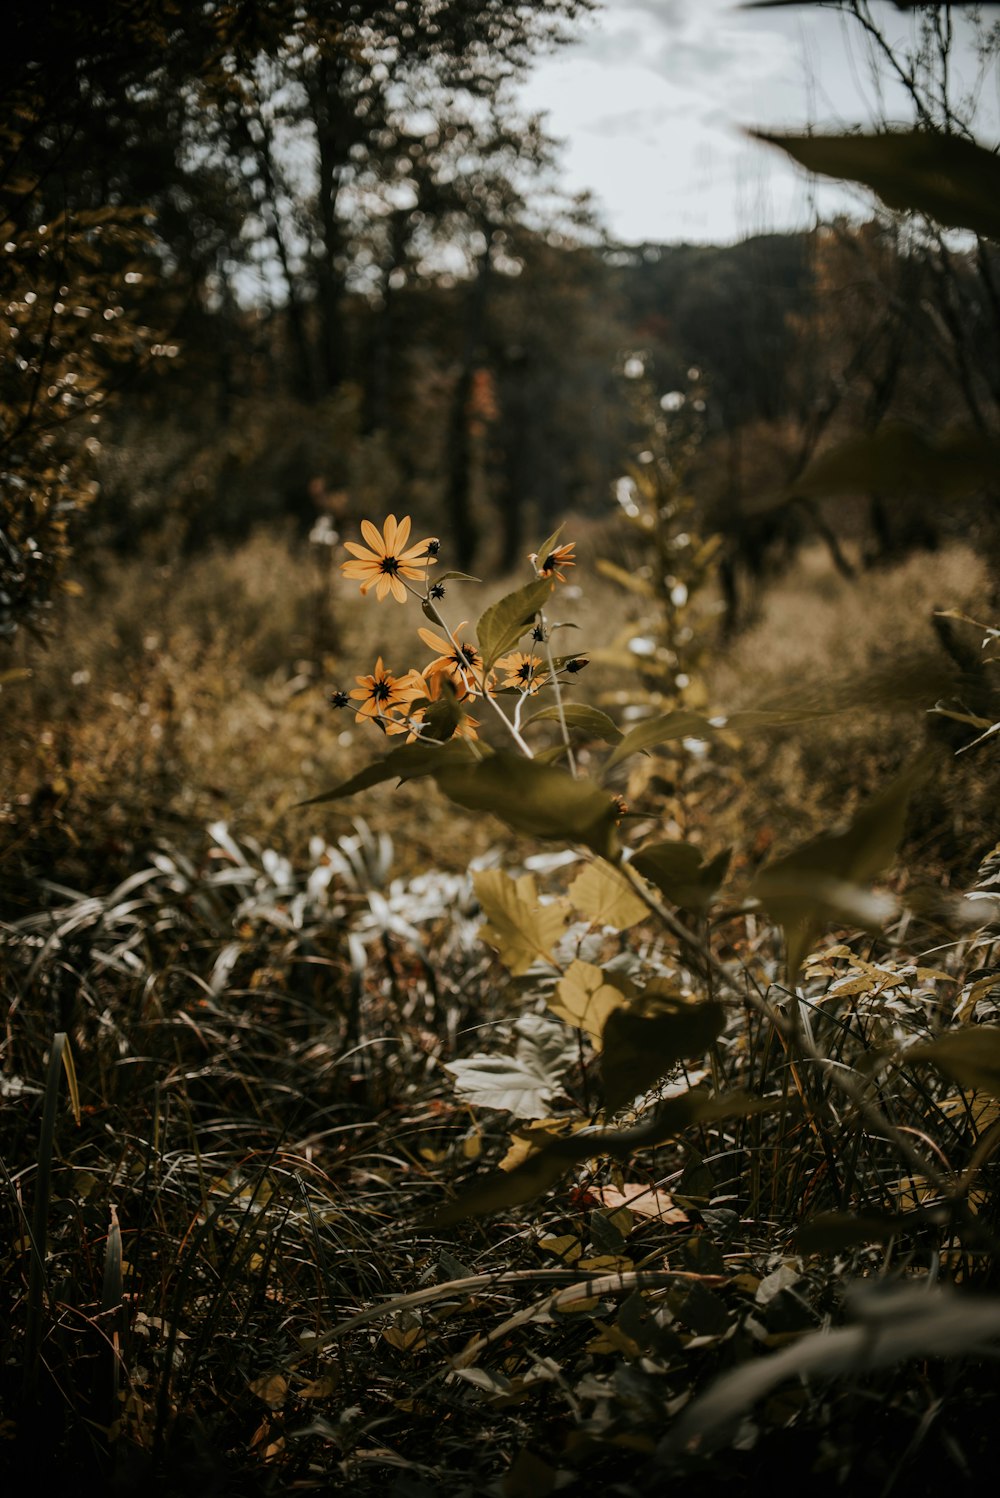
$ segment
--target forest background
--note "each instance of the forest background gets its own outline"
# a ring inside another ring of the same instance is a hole
[[[925,1359],[979,1347],[996,1302],[983,1300],[973,1335],[950,1299],[924,1301],[926,1345],[898,1348],[876,1397],[860,1371],[830,1395],[811,1336],[864,1317],[843,1287],[879,1278],[901,1293],[994,1284],[996,1054],[914,1077],[897,1052],[972,1024],[994,1037],[992,916],[995,692],[990,621],[1000,560],[996,473],[1000,362],[995,156],[975,142],[975,102],[950,93],[951,7],[917,6],[909,52],[889,48],[876,6],[849,0],[874,65],[905,80],[918,135],[869,133],[882,155],[816,157],[805,136],[777,142],[807,166],[876,188],[863,216],[723,247],[611,243],[590,203],[560,191],[557,144],[514,107],[511,85],[534,53],[571,33],[587,4],[177,4],[15,5],[2,76],[4,338],[0,576],[3,926],[6,1281],[5,1452],[21,1463],[79,1461],[126,1487],[140,1472],[278,1490],[344,1480],[418,1491],[584,1491],[593,1473],[642,1493],[680,1469],[722,1484],[790,1453],[835,1488],[873,1464],[877,1489],[975,1471],[987,1452],[986,1382]],[[491,578],[447,581],[448,605],[480,611],[532,577],[528,553],[576,546],[559,607],[572,608],[588,704],[554,705],[572,766],[593,769],[597,745],[645,730],[635,764],[616,746],[605,766],[629,832],[689,850],[651,882],[677,911],[659,937],[598,899],[554,949],[533,923],[550,907],[531,881],[578,873],[579,825],[565,823],[568,863],[510,836],[527,830],[511,807],[437,801],[409,784],[357,815],[296,804],[356,774],[387,746],[329,700],[404,647],[402,615],[363,600],[340,574],[341,542],[392,513],[440,540],[444,569]],[[667,1044],[671,1062],[622,1091],[605,1052],[605,1106],[693,1079],[753,1096],[734,1136],[709,1111],[625,1179],[621,1142],[542,1207],[492,1191],[502,1228],[425,1226],[457,1175],[506,1156],[509,1131],[595,1118],[602,1031],[577,1010],[570,1050],[549,1035],[553,975],[621,950],[616,1005],[635,995],[630,957],[714,1016],[719,961],[794,994],[787,895],[761,899],[760,868],[819,834],[827,866],[806,925],[836,928],[807,981],[838,996],[837,1063],[868,1076],[874,1037],[893,1052],[888,1164],[867,1093],[838,1111],[826,1084],[802,1082],[801,1038],[772,1006]],[[752,1391],[674,1440],[669,1429],[694,1394],[788,1346],[815,1371],[751,1416]],[[620,1280],[556,1319],[546,1299],[493,1329],[479,1291],[601,1273]],[[906,805],[890,790],[872,847],[842,867],[829,828],[864,842],[864,802],[929,752],[941,768]],[[528,961],[501,939],[485,873],[516,871]],[[872,1396],[884,1411],[885,1454],[844,1435]],[[866,893],[902,838],[891,919]],[[983,81],[994,76],[1000,42],[986,10],[977,21]],[[799,1097],[769,1135],[755,1104]],[[458,1354],[448,1316],[472,1316],[473,1340]],[[909,160],[914,138],[945,158]]]

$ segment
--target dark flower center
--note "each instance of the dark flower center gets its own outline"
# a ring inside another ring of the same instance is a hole
[[[554,570],[558,561],[557,554],[554,552],[548,555],[543,563],[542,570],[543,573]]]
[[[463,642],[454,652],[451,657],[452,662],[459,670],[474,669],[479,663],[479,656],[475,647]]]
[[[393,683],[390,679],[382,678],[373,682],[371,693],[372,700],[379,703],[383,703],[387,701],[392,697],[393,687]]]
[[[387,556],[381,559],[379,566],[382,573],[390,576],[394,576],[398,574],[399,563],[397,558],[391,556]]]
[[[531,661],[524,661],[517,669],[516,675],[521,680],[526,682],[530,681],[533,675],[533,665]]]

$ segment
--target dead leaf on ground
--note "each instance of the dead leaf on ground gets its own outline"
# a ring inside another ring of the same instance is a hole
[[[625,1183],[620,1190],[612,1186],[590,1186],[590,1194],[597,1198],[606,1210],[613,1212],[625,1207],[635,1215],[659,1220],[668,1224],[685,1223],[689,1220],[686,1213],[674,1204],[673,1199],[668,1193],[647,1187],[641,1183]]]

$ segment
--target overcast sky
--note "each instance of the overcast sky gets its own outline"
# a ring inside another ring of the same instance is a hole
[[[864,46],[856,26],[833,12],[808,6],[751,13],[738,11],[729,0],[605,0],[601,10],[585,24],[579,40],[538,64],[520,94],[525,108],[546,113],[549,131],[564,140],[564,182],[573,191],[592,189],[612,235],[623,241],[729,242],[757,232],[806,226],[814,220],[815,187],[776,151],[747,140],[742,127],[842,127],[870,120],[878,102]],[[968,88],[978,73],[969,41],[969,23],[958,15],[953,74]],[[902,40],[910,36],[915,20],[876,0],[872,9],[891,37]],[[819,189],[818,203],[825,213],[858,201],[832,185]],[[906,116],[901,92],[885,86],[885,114],[899,121]],[[995,137],[996,97],[983,97],[981,135]]]

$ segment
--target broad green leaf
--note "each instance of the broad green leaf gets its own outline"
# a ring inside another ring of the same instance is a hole
[[[443,746],[414,744],[393,750],[386,757],[367,766],[361,771],[331,790],[297,804],[302,807],[321,804],[344,798],[391,779],[402,781],[423,776],[434,775],[444,768],[476,761],[476,754],[465,741],[455,741]]]
[[[873,434],[848,440],[816,458],[790,487],[774,497],[770,504],[782,504],[798,498],[822,498],[847,494],[879,493],[887,498],[909,499],[913,493],[931,494],[943,500],[963,497],[992,482],[1000,466],[1000,442],[988,435],[961,430],[932,435],[898,423],[888,423]]]
[[[945,1034],[930,1043],[909,1048],[904,1055],[907,1063],[918,1060],[930,1062],[964,1088],[985,1092],[994,1097],[1000,1097],[1000,1026],[970,1025],[960,1030]]]
[[[925,772],[922,764],[913,765],[861,809],[844,833],[826,834],[764,868],[750,889],[784,930],[789,984],[794,984],[802,962],[826,923],[868,913],[883,920],[886,907],[866,906],[866,885],[890,863],[901,837],[910,796]]]
[[[713,1002],[689,1004],[658,997],[644,1004],[641,998],[632,1006],[617,1008],[609,1014],[602,1036],[602,1071],[607,1112],[613,1113],[653,1085],[683,1059],[703,1055],[724,1028],[725,1012],[723,1006]]]
[[[561,524],[537,549],[535,554],[541,564],[552,553],[559,541],[561,535],[565,524]]]
[[[577,729],[590,738],[612,743],[619,743],[623,736],[611,718],[601,711],[586,704],[564,703],[560,715],[560,709],[554,705],[546,707],[532,715],[527,721],[526,725],[539,721],[552,720],[558,721],[562,715],[570,728]]]
[[[786,1098],[753,1098],[739,1092],[715,1096],[703,1090],[693,1090],[662,1103],[644,1123],[627,1129],[583,1129],[569,1137],[550,1140],[512,1170],[493,1173],[436,1212],[431,1219],[434,1226],[446,1226],[470,1217],[499,1211],[527,1202],[548,1189],[578,1162],[606,1155],[624,1162],[637,1150],[662,1145],[692,1125],[765,1113],[789,1107]]]
[[[586,1031],[597,1049],[601,1048],[602,1033],[606,1022],[612,1011],[628,1003],[635,991],[629,982],[630,994],[608,980],[602,967],[580,960],[574,960],[547,999],[549,1009],[568,1024]]]
[[[497,658],[515,646],[534,621],[537,614],[550,599],[551,585],[549,579],[538,579],[502,598],[483,612],[476,626],[477,638],[486,671],[494,664]]]
[[[565,901],[540,904],[532,875],[525,875],[516,881],[500,870],[487,870],[474,873],[473,882],[476,894],[487,920],[480,929],[480,938],[495,947],[501,960],[514,976],[520,976],[539,958],[554,965],[552,951],[564,932],[570,912]]]
[[[720,715],[709,718],[692,711],[678,711],[642,722],[624,736],[609,756],[604,767],[607,771],[629,756],[660,744],[690,737],[706,739],[718,732],[747,732],[763,728],[787,726],[828,716],[835,710],[828,707],[795,706],[791,708],[746,710],[726,716]]]
[[[809,1333],[779,1351],[751,1360],[722,1375],[682,1412],[662,1450],[666,1456],[696,1448],[703,1454],[727,1438],[756,1402],[788,1379],[807,1380],[867,1374],[913,1357],[924,1359],[985,1354],[1000,1335],[1000,1298],[963,1295],[933,1287],[884,1284],[854,1291],[848,1303],[853,1312],[851,1325]]]
[[[642,876],[656,886],[668,901],[685,909],[701,911],[709,904],[725,877],[732,851],[726,849],[707,863],[703,863],[699,849],[683,842],[665,842],[646,846],[633,855],[631,864]]]
[[[555,839],[584,844],[602,856],[614,858],[617,848],[615,824],[618,810],[613,799],[590,780],[573,777],[560,768],[501,751],[480,762],[468,762],[441,770],[435,777],[444,794],[467,810],[492,812],[514,830],[543,839]]]
[[[922,1225],[927,1220],[917,1213],[895,1216],[874,1214],[858,1216],[834,1212],[819,1213],[803,1223],[797,1233],[798,1245],[802,1253],[839,1253],[846,1249],[873,1242],[885,1242]]]
[[[624,875],[616,868],[603,860],[598,860],[589,864],[570,886],[568,891],[569,899],[578,911],[594,925],[610,926],[620,931],[626,930],[646,919],[651,912],[635,892]]]
[[[479,1055],[446,1064],[446,1070],[454,1076],[457,1093],[471,1104],[509,1111],[516,1117],[527,1119],[545,1118],[549,1114],[553,1096],[560,1094],[566,1070],[577,1060],[577,1050],[572,1036],[564,1027],[545,1017],[529,1013],[521,1016],[516,1025],[517,1042],[514,1056]]]
[[[609,769],[631,755],[661,743],[691,737],[707,737],[711,731],[711,724],[703,715],[690,711],[678,711],[650,719],[641,723],[624,735],[606,761],[605,770]]]
[[[782,149],[812,173],[853,181],[872,188],[892,210],[920,212],[948,227],[968,229],[987,238],[1000,239],[1000,159],[994,152],[956,134],[911,130],[873,134],[805,135],[752,131],[756,138]]]

